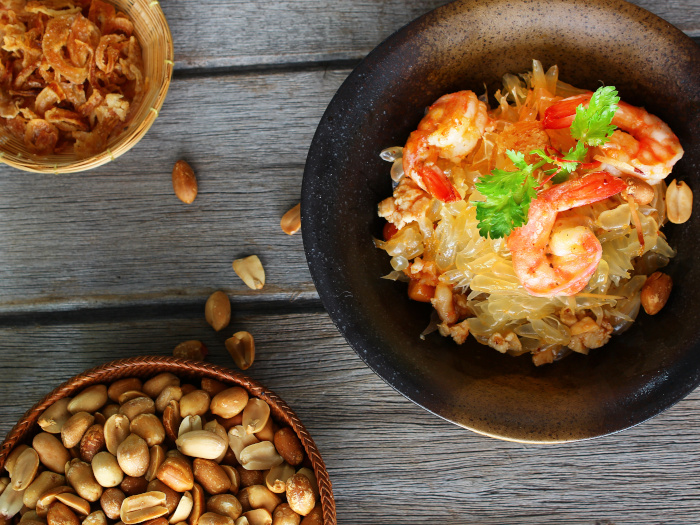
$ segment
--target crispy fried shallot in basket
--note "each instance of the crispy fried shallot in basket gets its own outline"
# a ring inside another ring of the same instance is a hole
[[[35,154],[44,155],[74,150],[77,155],[85,157],[104,151],[110,136],[125,127],[144,92],[144,71],[141,48],[134,34],[134,27],[128,16],[101,0],[0,0],[0,122]]]

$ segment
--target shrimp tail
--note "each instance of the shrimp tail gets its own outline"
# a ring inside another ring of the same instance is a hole
[[[429,166],[425,166],[421,171],[420,175],[429,193],[440,201],[448,203],[457,201],[461,199],[460,195],[442,171],[435,167]]]
[[[591,98],[592,94],[586,94],[573,96],[562,100],[549,107],[545,110],[543,121],[543,127],[546,129],[561,129],[570,127],[574,120],[576,113],[576,108],[580,105],[587,106]]]

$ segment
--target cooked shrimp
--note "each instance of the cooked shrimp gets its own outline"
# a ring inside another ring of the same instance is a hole
[[[444,202],[453,202],[462,198],[438,164],[438,159],[446,159],[454,163],[459,163],[473,150],[482,136],[489,121],[486,105],[471,91],[462,91],[441,96],[430,108],[419,124],[417,130],[411,133],[403,151],[403,171],[434,197]]]
[[[624,181],[605,172],[597,172],[552,187],[540,193],[530,204],[527,224],[514,230],[506,242],[511,252],[515,274],[526,290],[534,296],[545,297],[560,295],[572,295],[584,288],[588,281],[595,272],[602,255],[601,244],[589,228],[579,225],[553,231],[559,212],[598,202],[621,192],[626,186]]]
[[[608,143],[594,149],[594,159],[610,167],[614,170],[644,179],[651,184],[656,184],[666,177],[683,154],[683,150],[677,137],[662,120],[643,109],[620,101],[611,123],[620,128],[613,133]],[[587,105],[592,94],[588,93],[567,98],[555,103],[545,111],[544,123],[545,129],[558,129],[570,126],[574,119],[576,107],[581,104]]]

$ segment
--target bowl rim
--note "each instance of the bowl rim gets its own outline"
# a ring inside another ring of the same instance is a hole
[[[254,396],[267,402],[274,416],[291,427],[299,438],[311,462],[317,479],[324,520],[324,524],[332,525],[336,524],[336,511],[331,482],[325,464],[313,439],[293,410],[274,392],[243,374],[219,365],[210,363],[166,356],[140,356],[108,362],[85,371],[70,378],[47,394],[26,412],[8,433],[0,446],[0,471],[13,448],[31,435],[37,429],[39,416],[57,400],[71,395],[91,385],[110,382],[127,377],[150,377],[165,372],[173,373],[179,377],[196,378],[209,377],[223,382],[240,386]]]
[[[377,75],[376,70],[383,70],[381,62],[404,46],[411,37],[424,31],[444,29],[450,24],[445,19],[462,13],[479,4],[479,0],[454,0],[413,20],[389,36],[369,53],[352,71],[334,95],[320,120],[309,149],[302,186],[301,201],[302,236],[308,266],[321,301],[340,333],[369,368],[396,391],[425,410],[445,420],[479,434],[508,441],[537,444],[563,443],[590,439],[616,433],[644,422],[674,405],[700,384],[700,372],[690,378],[672,395],[665,395],[656,408],[647,412],[637,414],[636,419],[618,422],[616,427],[569,437],[558,435],[553,438],[546,438],[543,431],[531,438],[513,428],[513,435],[506,434],[483,422],[472,424],[461,421],[427,407],[423,402],[413,399],[406,385],[397,386],[392,380],[394,372],[381,356],[370,352],[371,337],[364,335],[354,325],[354,320],[343,319],[343,312],[347,311],[344,301],[329,291],[338,293],[338,287],[333,284],[337,277],[326,271],[338,262],[335,256],[325,252],[317,230],[321,230],[324,219],[320,215],[314,218],[310,211],[319,195],[323,178],[329,176],[324,170],[324,160],[335,167],[337,162],[326,159],[338,152],[331,151],[339,139],[323,137],[331,130],[337,133],[339,128],[335,118],[340,114],[349,114],[357,95],[372,90],[367,81]],[[636,16],[643,17],[655,26],[648,30],[653,34],[662,27],[681,39],[694,60],[700,60],[700,47],[687,35],[658,16],[639,6],[623,0],[593,0],[592,4],[603,7],[611,13],[626,10],[626,17]],[[493,7],[511,4],[508,0],[495,0]],[[561,4],[581,6],[579,0],[565,0]],[[518,5],[532,2],[517,0]]]

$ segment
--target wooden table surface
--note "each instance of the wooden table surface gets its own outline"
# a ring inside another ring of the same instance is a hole
[[[159,117],[144,139],[126,155],[96,170],[72,175],[34,175],[0,165],[0,436],[4,436],[20,416],[45,393],[79,371],[113,359],[145,354],[170,354],[177,342],[199,338],[210,347],[210,362],[234,367],[222,341],[234,331],[246,329],[256,336],[258,358],[248,374],[281,395],[305,422],[324,458],[333,483],[339,523],[542,524],[700,524],[700,390],[651,420],[621,433],[584,442],[553,446],[517,444],[483,437],[433,416],[396,393],[369,370],[341,337],[320,304],[306,265],[301,235],[287,236],[278,228],[281,214],[298,202],[305,159],[315,128],[328,102],[350,71],[374,46],[410,20],[444,3],[440,0],[162,0],[174,39],[176,58],[174,79]],[[700,42],[700,2],[696,0],[635,0]],[[190,162],[199,177],[199,195],[192,205],[183,205],[174,196],[170,180],[173,163],[182,157]],[[216,335],[204,321],[204,302],[217,288],[226,291],[233,302],[233,325]],[[249,291],[231,270],[232,259],[257,253],[266,267],[267,283],[263,291]]]

